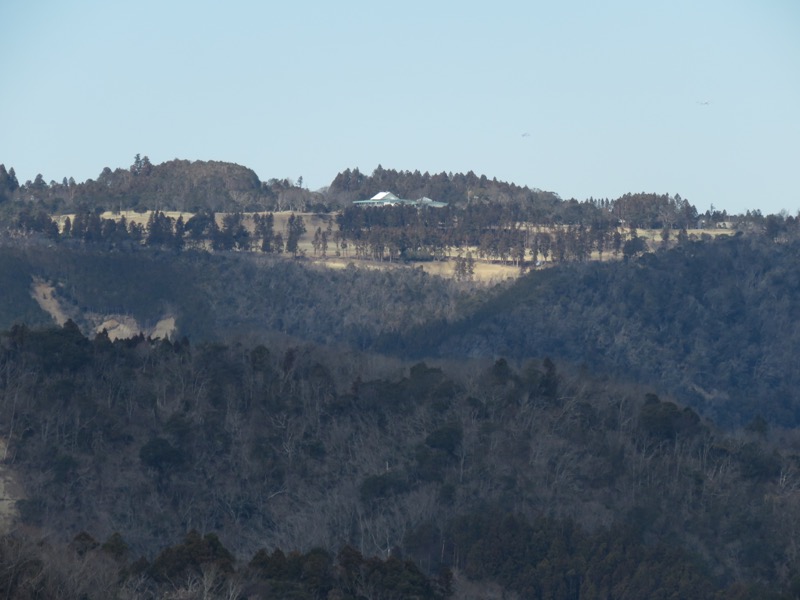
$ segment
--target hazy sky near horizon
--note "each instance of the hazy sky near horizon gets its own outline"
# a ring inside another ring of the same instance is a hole
[[[14,168],[21,183],[41,173],[46,180],[96,178],[105,166],[129,168],[137,152],[157,163],[173,159],[230,161],[252,168],[261,179],[303,177],[305,186],[315,189],[328,185],[339,172],[352,167],[369,174],[378,165],[397,170],[468,172],[556,192],[564,198],[615,198],[627,192],[678,193],[704,211],[712,205],[730,212],[800,210],[800,3],[795,0],[518,1],[323,1],[187,0],[4,0],[0,9],[0,56],[5,71],[0,84],[0,163]]]

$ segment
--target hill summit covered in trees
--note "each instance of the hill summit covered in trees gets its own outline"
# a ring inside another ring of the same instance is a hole
[[[350,205],[352,201],[368,198],[381,191],[392,191],[404,197],[429,197],[461,208],[472,203],[493,203],[523,207],[538,222],[590,223],[594,215],[583,212],[593,204],[608,209],[611,201],[563,201],[556,193],[523,187],[470,173],[463,174],[396,171],[378,166],[371,175],[362,174],[357,167],[338,173],[328,188],[312,192],[303,187],[302,176],[296,180],[271,178],[263,183],[251,169],[226,162],[173,160],[154,166],[146,156],[137,155],[129,168],[104,168],[96,179],[78,182],[71,178],[47,182],[39,174],[34,181],[19,183],[13,170],[0,165],[0,203],[11,200],[36,208],[42,207],[51,214],[74,212],[77,207],[108,210],[122,208],[129,210],[244,212],[292,210],[299,212],[336,210]],[[650,227],[652,222],[668,220],[670,225],[693,226],[696,210],[678,196],[640,194],[627,196],[615,202],[614,216],[638,227]]]

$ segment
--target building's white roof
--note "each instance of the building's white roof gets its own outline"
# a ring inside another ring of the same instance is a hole
[[[368,206],[390,206],[398,204],[409,205],[418,207],[423,206],[435,208],[439,208],[447,206],[446,202],[435,201],[427,197],[423,197],[417,200],[402,199],[390,192],[379,192],[368,200],[359,200],[352,202],[357,205]]]
[[[398,200],[400,199],[397,196],[390,192],[379,192],[370,199],[372,200],[381,201]]]

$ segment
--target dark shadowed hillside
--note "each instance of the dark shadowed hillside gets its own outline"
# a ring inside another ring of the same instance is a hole
[[[1,328],[9,328],[16,323],[40,324],[49,320],[30,295],[34,276],[52,285],[67,314],[89,334],[87,315],[129,315],[146,327],[168,314],[176,318],[177,336],[187,336],[193,340],[220,340],[244,337],[258,342],[275,333],[315,342],[368,348],[380,334],[397,335],[408,327],[431,320],[452,317],[461,298],[465,296],[453,283],[414,269],[373,270],[350,267],[338,270],[315,267],[310,263],[242,253],[172,252],[142,249],[129,252],[105,252],[100,248],[62,245],[56,252],[45,244],[32,243],[18,246],[0,245],[0,276],[5,283]]]
[[[746,424],[758,414],[775,424],[794,426],[800,422],[800,372],[796,367],[797,350],[800,346],[800,277],[797,266],[800,255],[800,242],[794,241],[777,244],[763,238],[741,237],[694,243],[627,262],[578,264],[532,273],[453,324],[443,324],[435,332],[428,326],[408,338],[403,352],[439,353],[444,356],[503,356],[519,358],[548,355],[591,367],[592,371],[645,382],[671,392],[726,425]]]

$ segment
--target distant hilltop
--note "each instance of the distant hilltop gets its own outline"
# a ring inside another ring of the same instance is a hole
[[[48,185],[40,175],[33,181],[21,185],[8,175],[14,171],[0,170],[0,204],[7,201],[46,206],[49,213],[69,213],[81,208],[108,210],[157,210],[191,212],[209,211],[220,212],[283,210],[305,210],[319,202],[320,195],[304,189],[296,182],[286,179],[271,179],[263,183],[252,169],[230,162],[174,160],[155,165],[146,157],[137,155],[129,168],[104,168],[97,179],[89,179],[82,183],[66,178],[60,183],[51,181]]]
[[[385,169],[379,165],[371,175],[349,168],[337,174],[329,186],[313,192],[303,186],[303,179],[273,178],[264,181],[251,169],[234,163],[215,161],[192,161],[176,159],[159,164],[152,164],[147,156],[136,155],[128,168],[103,168],[97,178],[80,183],[71,178],[48,182],[39,174],[34,181],[18,182],[13,169],[0,164],[0,206],[7,204],[44,208],[49,214],[65,214],[87,209],[94,211],[146,210],[192,212],[259,212],[270,211],[331,212],[383,194],[385,200],[392,198],[392,203],[434,207],[461,206],[477,202],[520,203],[553,206],[562,202],[557,194],[504,182],[473,173],[434,173]]]
[[[588,224],[610,218],[621,224],[642,228],[710,228],[725,226],[730,229],[743,220],[761,223],[763,216],[758,210],[738,220],[725,212],[712,209],[701,215],[689,201],[678,194],[628,193],[616,198],[562,199],[557,193],[501,181],[473,173],[435,173],[386,169],[379,165],[370,175],[355,168],[339,172],[329,186],[313,191],[303,187],[303,177],[261,180],[252,169],[230,162],[173,160],[154,166],[146,156],[136,155],[129,168],[104,168],[97,178],[78,183],[71,178],[47,183],[41,175],[23,184],[18,183],[13,169],[0,164],[0,211],[27,209],[42,210],[50,215],[84,212],[156,211],[237,213],[279,212],[328,213],[365,205],[384,206],[409,204],[422,207],[459,209],[472,206],[494,204],[537,223]]]

